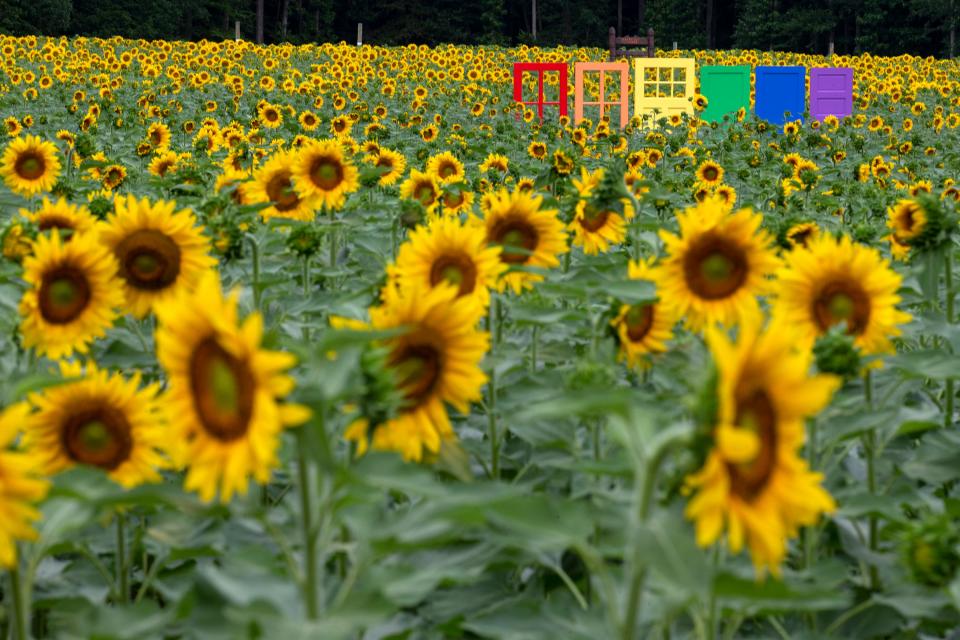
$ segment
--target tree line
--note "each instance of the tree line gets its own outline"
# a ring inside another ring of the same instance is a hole
[[[653,27],[660,48],[748,48],[816,53],[861,53],[954,56],[960,0],[471,0],[189,0],[0,0],[0,32],[14,34],[117,36],[152,39],[216,39],[233,37],[237,21],[243,38],[269,43],[286,42],[356,41],[357,23],[363,23],[364,42],[382,44],[437,43],[574,45],[605,47],[608,28],[615,25],[621,33],[636,34]]]

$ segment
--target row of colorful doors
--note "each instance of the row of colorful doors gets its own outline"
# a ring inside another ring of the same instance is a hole
[[[791,120],[801,119],[808,110],[808,69],[801,66],[759,66],[754,69],[747,65],[734,66],[700,66],[700,92],[708,101],[701,116],[703,120],[718,122],[742,108],[750,111],[751,75],[754,79],[754,112],[757,117],[779,125]],[[639,116],[652,116],[656,119],[678,113],[693,114],[695,91],[695,59],[638,58],[633,60],[634,70],[633,113]],[[577,62],[574,67],[574,118],[576,123],[584,118],[584,106],[598,106],[601,116],[609,107],[619,107],[621,127],[629,121],[629,68],[625,62]],[[567,115],[567,65],[563,63],[514,63],[514,101],[535,108],[542,120],[545,106],[557,106],[561,115]],[[809,115],[817,121],[831,115],[841,118],[852,114],[853,106],[853,70],[849,68],[809,68]],[[544,96],[544,73],[558,73],[559,97],[557,101],[547,101]],[[590,73],[599,73],[599,100],[587,101],[584,95],[585,77]],[[538,93],[536,100],[524,100],[524,77],[526,73],[537,73]],[[619,92],[616,99],[608,101],[605,95],[605,81],[608,74],[618,75]]]

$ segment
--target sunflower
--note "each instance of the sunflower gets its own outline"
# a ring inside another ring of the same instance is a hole
[[[397,451],[407,460],[421,461],[425,453],[437,454],[443,441],[456,439],[444,404],[450,404],[463,413],[469,412],[469,403],[481,399],[481,390],[487,379],[479,365],[489,347],[489,334],[475,329],[483,310],[476,296],[458,296],[458,287],[438,285],[426,291],[415,286],[391,298],[386,305],[370,309],[371,327],[374,331],[407,327],[405,333],[386,342],[389,349],[388,363],[394,372],[404,402],[400,414],[379,424],[372,424],[366,419],[357,420],[346,431],[345,438],[356,442],[360,456],[369,448]]]
[[[458,182],[464,179],[465,175],[465,171],[462,162],[451,153],[447,151],[436,155],[429,158],[426,168],[426,172],[433,175],[443,184],[451,182]]]
[[[378,183],[382,186],[388,186],[396,183],[402,176],[406,168],[406,159],[404,155],[396,151],[384,148],[380,148],[377,154],[368,160],[381,172]]]
[[[161,451],[169,437],[159,406],[160,385],[156,382],[141,389],[141,376],[138,371],[129,380],[116,373],[108,373],[88,364],[86,372],[77,364],[61,365],[61,374],[78,380],[47,388],[30,396],[29,401],[37,411],[27,420],[26,440],[42,459],[47,474],[55,474],[79,464],[101,468],[114,481],[127,489],[149,482],[158,482],[161,478],[157,470],[168,465]]]
[[[134,317],[142,318],[147,315],[155,305],[185,288],[192,288],[203,273],[214,267],[216,261],[209,256],[210,244],[190,210],[173,211],[177,205],[172,201],[158,201],[152,204],[145,198],[138,200],[131,195],[114,200],[115,212],[111,214],[100,232],[100,240],[115,255],[119,268],[119,276],[124,282],[123,290],[126,300],[126,307]]]
[[[717,411],[712,428],[714,444],[702,468],[687,478],[687,485],[694,493],[684,513],[696,523],[696,538],[699,546],[710,546],[725,532],[730,551],[738,554],[746,542],[758,576],[769,570],[779,576],[789,539],[796,536],[798,527],[815,524],[821,515],[836,510],[833,498],[821,486],[823,474],[812,472],[798,453],[805,439],[805,419],[818,413],[829,402],[840,381],[831,375],[808,375],[812,358],[809,351],[797,349],[789,327],[771,328],[760,334],[758,323],[751,319],[742,323],[736,344],[714,326],[706,335],[717,368],[716,397]]]
[[[547,147],[545,143],[538,141],[532,141],[527,148],[527,152],[530,157],[539,160],[543,160],[547,154]]]
[[[146,138],[150,145],[155,149],[168,149],[171,138],[171,132],[166,124],[159,122],[154,122],[148,128]]]
[[[722,166],[715,162],[707,160],[700,164],[696,171],[696,177],[697,181],[705,185],[714,186],[721,184],[724,176],[724,170]]]
[[[441,189],[438,180],[432,174],[424,173],[415,169],[412,170],[409,178],[403,182],[400,188],[400,197],[406,199],[418,201],[427,211],[431,211],[435,210],[438,204],[441,193]]]
[[[295,157],[290,151],[278,151],[261,167],[255,171],[253,179],[245,193],[253,203],[273,203],[260,212],[264,220],[276,217],[310,221],[315,218],[315,212],[319,203],[315,197],[302,197],[296,190],[293,183],[293,168]]]
[[[334,140],[324,140],[306,144],[298,154],[293,165],[293,184],[302,197],[315,198],[319,204],[330,209],[342,208],[346,195],[359,189],[358,170],[344,155],[340,143]]]
[[[901,299],[897,294],[902,279],[877,250],[855,243],[848,236],[836,237],[825,234],[810,241],[806,249],[793,251],[786,258],[786,264],[778,274],[778,287],[774,309],[774,317],[796,328],[805,345],[812,345],[815,339],[837,324],[845,321],[848,334],[854,336],[854,343],[866,354],[889,353],[894,350],[889,337],[901,334],[897,326],[910,321],[911,315],[897,310],[896,305]]]
[[[620,347],[619,358],[627,361],[629,366],[640,367],[649,367],[649,357],[653,354],[666,352],[667,348],[665,343],[673,337],[672,329],[677,320],[676,312],[663,300],[656,302],[631,305],[622,304],[617,315],[610,323],[615,330]],[[652,280],[650,262],[632,261],[628,265],[628,275],[629,279]]]
[[[34,224],[41,231],[46,231],[58,228],[65,242],[73,234],[85,233],[93,229],[98,222],[85,205],[74,205],[61,198],[54,203],[44,196],[41,206],[37,210],[32,212],[25,209],[20,209],[20,214],[27,220]]]
[[[153,158],[148,167],[148,171],[154,176],[162,177],[177,170],[180,157],[176,152],[170,151],[164,151]]]
[[[0,413],[0,567],[9,568],[16,566],[16,541],[36,539],[37,535],[31,524],[40,519],[41,515],[32,505],[45,497],[49,488],[49,482],[43,478],[43,463],[35,451],[17,445],[23,425],[29,420],[30,406],[24,402],[8,407]]]
[[[917,200],[909,199],[902,199],[888,209],[888,219],[886,224],[900,243],[909,245],[910,241],[921,235],[927,226],[927,214],[923,207]]]
[[[509,163],[509,159],[502,154],[490,153],[480,165],[479,168],[481,172],[485,173],[492,170],[495,170],[501,173],[505,173],[508,171]]]
[[[118,164],[113,164],[108,166],[103,170],[101,182],[104,188],[110,190],[111,190],[121,185],[127,176],[127,172],[126,168]]]
[[[414,288],[425,291],[443,283],[457,287],[457,296],[472,296],[477,298],[483,308],[489,305],[489,289],[496,286],[498,278],[507,269],[500,259],[501,248],[487,245],[483,229],[476,225],[461,222],[457,217],[442,217],[434,220],[427,226],[418,226],[399,249],[393,276],[402,290]]]
[[[552,170],[559,175],[569,175],[572,173],[574,166],[573,161],[569,155],[563,151],[557,149],[552,156]]]
[[[474,200],[474,193],[468,189],[466,184],[457,182],[459,183],[451,183],[444,186],[441,201],[442,210],[445,214],[452,215],[471,210]]]
[[[0,161],[0,172],[7,186],[14,192],[26,197],[31,197],[37,193],[50,191],[59,177],[61,166],[55,145],[36,136],[17,137],[8,144]]]
[[[909,260],[911,249],[910,245],[902,243],[895,234],[891,233],[883,237],[882,240],[889,241],[891,257],[895,260],[903,262],[907,262]]]
[[[791,248],[806,248],[811,241],[819,236],[820,230],[816,223],[812,222],[803,222],[792,225],[786,232],[785,237]]]
[[[769,278],[780,265],[772,246],[772,236],[760,228],[762,216],[746,208],[730,214],[728,207],[716,198],[709,199],[677,215],[680,229],[680,237],[661,229],[660,234],[668,254],[654,274],[662,297],[675,303],[688,325],[695,330],[716,322],[731,326],[760,311],[756,296],[769,289]]]
[[[568,251],[564,226],[555,209],[542,209],[542,197],[530,192],[500,190],[489,195],[488,205],[484,208],[484,220],[487,242],[502,247],[500,259],[507,267],[518,266],[544,268],[552,268],[559,265],[558,256]],[[522,271],[514,271],[504,274],[498,285],[498,290],[502,291],[508,286],[517,294],[543,279],[543,275]]]
[[[171,451],[176,464],[188,467],[185,483],[186,490],[198,492],[204,501],[211,501],[218,493],[222,502],[228,502],[235,493],[245,494],[251,474],[261,484],[270,480],[271,471],[280,464],[277,457],[282,429],[305,421],[310,412],[298,405],[281,403],[279,399],[294,390],[294,380],[284,372],[294,364],[294,356],[260,349],[264,323],[259,313],[253,313],[240,324],[237,310],[239,291],[223,296],[217,272],[210,270],[204,274],[194,291],[183,289],[157,305],[156,312],[160,322],[156,333],[157,357],[168,377],[168,390],[163,404],[170,426],[169,440],[177,445]]]
[[[610,246],[622,242],[626,236],[626,223],[623,216],[617,212],[606,208],[597,208],[589,197],[579,199],[575,209],[574,220],[568,225],[568,230],[574,232],[573,245],[583,247],[584,253],[588,255],[595,255],[609,250]]]
[[[22,317],[20,326],[25,348],[35,347],[39,353],[53,359],[69,356],[75,352],[86,353],[92,340],[104,336],[118,315],[117,308],[123,304],[123,292],[116,277],[117,265],[112,255],[99,243],[95,233],[74,235],[69,242],[62,242],[58,229],[53,229],[51,235],[40,235],[35,242],[33,254],[24,260],[24,280],[31,286],[22,296],[19,312]]]
[[[320,120],[312,111],[306,110],[300,113],[298,120],[302,128],[306,131],[310,132],[315,130],[319,126]]]

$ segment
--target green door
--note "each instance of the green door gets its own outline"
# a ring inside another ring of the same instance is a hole
[[[742,107],[749,111],[750,81],[751,68],[748,64],[737,66],[704,66],[700,68],[700,93],[707,98],[708,104],[701,116],[704,121],[715,122],[722,121],[724,115],[733,115],[738,109]]]

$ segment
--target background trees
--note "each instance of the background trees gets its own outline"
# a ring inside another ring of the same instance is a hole
[[[832,42],[836,53],[863,52],[949,56],[956,52],[956,31],[960,16],[960,0],[596,0],[471,0],[279,0],[61,0],[0,0],[0,31],[13,34],[82,35],[196,39],[232,37],[234,21],[240,20],[242,36],[256,40],[258,7],[262,12],[263,38],[266,42],[290,41],[295,43],[329,40],[355,41],[356,22],[364,22],[364,41],[388,44],[409,43],[503,43],[534,42],[545,45],[568,44],[604,46],[607,28],[621,24],[624,32],[634,33],[654,27],[661,46],[733,48],[752,48],[827,53]],[[536,29],[532,22],[536,4]]]

